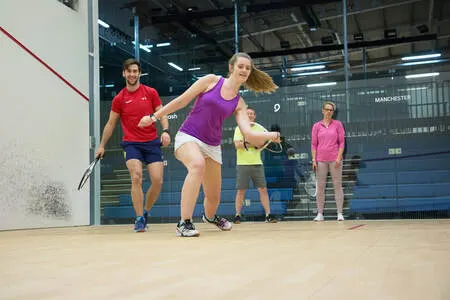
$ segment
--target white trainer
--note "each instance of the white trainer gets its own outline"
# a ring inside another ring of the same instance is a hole
[[[185,220],[184,222],[180,223],[177,224],[176,231],[176,236],[181,237],[196,237],[200,235],[199,231],[195,229],[195,227],[191,220]]]
[[[337,221],[344,221],[345,220],[343,214],[342,213],[338,213],[337,217]]]
[[[216,226],[221,230],[224,231],[228,231],[232,229],[232,223],[230,222],[226,219],[222,217],[215,215],[214,219],[215,220],[211,221],[206,218],[205,214],[203,214],[202,219],[204,223],[207,223],[212,224]]]
[[[318,213],[316,217],[315,216],[314,221],[324,221],[324,217],[323,214],[319,213]]]

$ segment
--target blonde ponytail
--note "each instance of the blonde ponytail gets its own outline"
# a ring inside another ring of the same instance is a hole
[[[269,74],[256,68],[251,57],[246,53],[240,52],[235,54],[231,57],[228,64],[234,66],[235,62],[236,62],[238,57],[243,57],[249,59],[251,63],[251,72],[247,80],[243,85],[248,89],[254,91],[258,93],[262,92],[270,94],[275,91],[278,87],[273,81],[273,80]]]
[[[252,67],[252,69],[251,73],[244,86],[250,90],[257,92],[264,92],[269,94],[275,91],[278,87],[273,81],[270,75],[269,75],[265,72],[258,69],[254,67]]]

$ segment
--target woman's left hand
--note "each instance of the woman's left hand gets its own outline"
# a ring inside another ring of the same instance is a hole
[[[336,169],[340,168],[342,161],[340,158],[337,158],[335,162],[335,167]]]

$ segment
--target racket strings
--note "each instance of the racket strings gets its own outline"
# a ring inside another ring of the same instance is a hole
[[[315,198],[317,189],[316,191],[317,186],[316,181],[316,176],[314,172],[311,172],[306,178],[304,186],[306,193],[310,196]]]
[[[279,153],[283,152],[283,148],[281,144],[282,143],[278,143],[271,140],[266,140],[262,146],[258,147],[246,141],[245,137],[243,137],[244,150],[249,151],[249,144],[253,148],[260,151],[264,150],[264,149],[274,153]],[[251,126],[259,128],[264,132],[269,132],[265,127],[260,124],[255,122],[251,122]]]

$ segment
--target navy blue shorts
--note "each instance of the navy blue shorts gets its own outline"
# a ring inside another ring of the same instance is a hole
[[[125,154],[125,160],[133,159],[137,159],[145,163],[150,164],[156,162],[163,161],[162,156],[161,147],[161,143],[159,138],[148,142],[134,142],[122,141],[120,144],[124,150]]]

